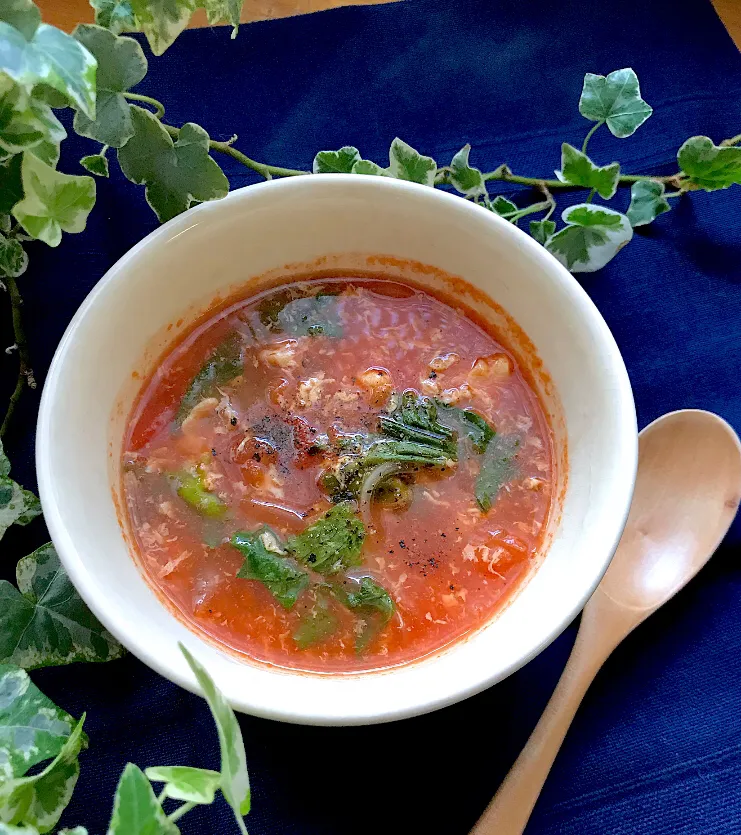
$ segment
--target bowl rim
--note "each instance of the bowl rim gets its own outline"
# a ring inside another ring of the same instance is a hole
[[[427,194],[428,198],[461,213],[481,212],[480,208],[448,192],[390,178],[341,174],[322,174],[256,183],[230,191],[225,198],[196,206],[155,229],[112,264],[87,295],[66,328],[57,347],[44,384],[38,415],[36,439],[36,466],[40,500],[48,530],[63,565],[76,589],[96,617],[133,655],[167,679],[196,694],[202,693],[192,673],[132,639],[123,621],[113,616],[87,587],[86,568],[74,542],[74,536],[53,499],[51,456],[53,413],[65,360],[78,328],[101,296],[125,276],[144,249],[165,244],[198,223],[199,217],[227,212],[237,202],[257,200],[266,192],[298,190],[321,188],[339,188],[351,183],[354,188],[367,189],[369,196],[378,191],[410,191],[416,195]],[[264,709],[238,693],[224,693],[231,706],[244,713],[287,722],[318,725],[357,725],[391,721],[420,715],[458,702],[482,691],[511,675],[539,654],[563,632],[586,604],[609,566],[626,524],[633,493],[638,461],[638,434],[634,400],[626,367],[611,331],[593,301],[571,273],[529,235],[493,213],[486,213],[493,228],[512,245],[526,249],[540,265],[548,280],[557,282],[579,311],[579,318],[588,318],[599,333],[614,380],[616,402],[620,405],[619,434],[612,440],[621,451],[621,469],[614,479],[611,535],[605,537],[604,556],[573,606],[546,629],[541,640],[504,668],[481,673],[473,684],[463,687],[451,683],[444,693],[430,696],[420,693],[414,704],[405,704],[396,709],[385,708],[376,712],[358,711],[336,716],[306,709],[299,703],[293,711]],[[402,667],[370,672],[372,676],[386,675],[391,683],[394,672],[421,663],[433,663],[440,652]],[[281,667],[277,671],[289,679],[295,675]],[[186,626],[190,634],[202,641],[202,637]]]

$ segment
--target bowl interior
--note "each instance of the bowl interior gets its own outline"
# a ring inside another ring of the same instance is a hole
[[[233,192],[225,200],[200,206],[154,232],[113,267],[86,300],[61,342],[45,387],[39,421],[37,456],[41,497],[51,534],[72,580],[100,620],[137,656],[167,677],[194,690],[195,683],[175,644],[181,640],[202,660],[235,708],[258,715],[306,723],[347,724],[388,720],[421,713],[475,693],[518,668],[552,640],[577,613],[606,569],[626,518],[635,472],[637,449],[635,411],[624,365],[606,325],[574,279],[529,237],[492,214],[451,195],[382,178],[329,175],[268,183]],[[445,289],[487,317],[530,368],[555,430],[561,484],[547,557],[510,605],[477,633],[424,661],[386,671],[352,675],[317,676],[244,663],[188,630],[156,597],[132,560],[120,518],[118,463],[125,423],[139,386],[165,348],[216,298],[225,299],[247,283],[307,268],[369,270]]]

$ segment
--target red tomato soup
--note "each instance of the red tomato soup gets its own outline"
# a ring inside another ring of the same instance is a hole
[[[205,318],[166,357],[141,392],[128,427],[123,456],[123,485],[130,525],[145,576],[191,626],[250,658],[276,665],[318,672],[362,671],[414,661],[459,639],[493,616],[537,562],[555,489],[551,433],[541,405],[511,353],[474,316],[419,288],[392,280],[348,277],[297,281],[240,301]]]

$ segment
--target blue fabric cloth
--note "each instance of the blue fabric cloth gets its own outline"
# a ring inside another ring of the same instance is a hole
[[[599,131],[589,150],[603,164],[617,157],[632,172],[670,173],[676,149],[687,136],[706,133],[718,141],[741,131],[741,58],[707,0],[624,0],[619,4],[506,0],[410,0],[387,6],[350,9],[243,27],[233,43],[227,30],[188,32],[161,58],[152,60],[142,89],[165,100],[172,123],[195,119],[219,139],[239,133],[239,146],[260,160],[309,167],[315,151],[355,143],[366,157],[382,161],[396,134],[444,162],[467,140],[473,144],[472,162],[487,170],[505,161],[516,171],[548,174],[558,165],[560,141],[580,142],[588,126],[576,109],[583,74],[634,66],[656,115],[629,141]],[[529,835],[708,835],[741,831],[741,569],[738,562],[741,526],[737,523],[723,547],[697,579],[618,649],[585,699],[528,828]],[[347,833],[466,833],[510,766],[552,691],[573,642],[574,626],[518,674],[475,698],[429,716],[377,728],[341,729],[302,728],[245,717],[242,722],[254,784],[251,834],[339,835]],[[741,231],[738,187],[723,193],[694,195],[646,230],[601,273],[581,279],[614,333],[630,372],[641,426],[672,408],[701,407],[719,412],[741,431]],[[82,757],[82,778],[64,821],[105,832],[115,785],[124,763],[217,766],[217,740],[205,705],[130,658],[105,666],[79,666],[38,672],[33,678],[54,700],[76,715],[87,709],[90,749]],[[23,279],[29,337],[41,381],[62,332],[80,302],[112,263],[156,225],[140,189],[124,181],[114,163],[111,181],[98,181],[98,204],[83,235],[66,236],[59,250],[31,246],[32,267]],[[26,396],[7,443],[17,478],[34,487],[32,445],[37,396]],[[183,833],[235,833],[228,807],[220,802],[184,818]],[[2,552],[19,554],[44,540],[40,522],[29,530],[8,533]],[[64,166],[70,172],[90,144],[73,138],[65,145]],[[233,187],[250,182],[249,172],[221,159]],[[13,360],[2,359],[2,394],[12,386]],[[13,568],[6,556],[0,570],[9,576]]]

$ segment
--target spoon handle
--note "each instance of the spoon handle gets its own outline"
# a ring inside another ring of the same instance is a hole
[[[491,802],[471,831],[470,835],[519,835],[523,832],[557,754],[584,695],[599,669],[623,636],[614,633],[624,632],[616,622],[609,625],[613,628],[604,629],[603,617],[611,608],[609,603],[605,608],[598,603],[610,601],[598,591],[584,610],[581,623],[571,655],[553,694],[524,748]]]

